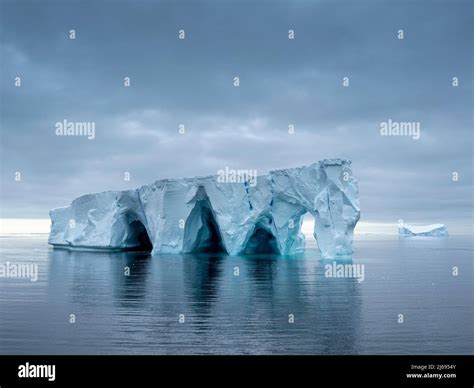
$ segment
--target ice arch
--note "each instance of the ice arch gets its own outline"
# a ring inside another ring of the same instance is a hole
[[[145,226],[143,217],[133,210],[126,209],[123,213],[119,213],[114,227],[112,229],[117,233],[112,233],[111,239],[113,245],[121,245],[124,249],[142,251],[152,251],[153,245],[149,236],[146,226]]]
[[[213,212],[211,203],[203,187],[199,187],[198,191],[196,195],[194,207],[186,221],[185,225],[183,247],[182,251],[185,253],[196,252],[222,253],[226,252],[222,240],[220,230]]]
[[[147,232],[145,227],[141,221],[135,220],[130,223],[129,226],[128,244],[135,250],[144,251],[152,251],[153,246]]]
[[[273,218],[269,217],[257,221],[241,253],[244,254],[280,254],[281,250],[279,246],[278,240],[275,235],[275,231]]]

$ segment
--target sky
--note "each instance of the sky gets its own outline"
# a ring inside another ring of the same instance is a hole
[[[273,169],[307,165],[326,158],[350,158],[353,173],[360,183],[361,221],[369,223],[396,223],[400,218],[409,224],[445,223],[452,232],[472,233],[473,176],[473,1],[208,1],[0,1],[0,130],[1,159],[0,218],[46,219],[50,209],[68,205],[74,197],[93,192],[131,189],[165,178],[215,174],[220,168],[255,169],[262,175]],[[56,135],[56,122],[94,122],[96,137]],[[381,124],[388,121],[418,123],[421,136],[381,136]],[[130,77],[130,86],[124,86],[124,77]],[[185,39],[179,39],[179,30],[184,30]],[[289,134],[288,125],[294,125],[294,133]],[[70,30],[75,30],[75,39],[70,39]],[[289,30],[294,30],[294,39],[289,39]],[[239,86],[234,86],[234,77],[239,77]]]

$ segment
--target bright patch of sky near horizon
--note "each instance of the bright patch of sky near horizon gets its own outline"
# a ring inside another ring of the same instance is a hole
[[[38,234],[50,233],[50,219],[0,219],[0,236],[5,235]],[[398,234],[397,224],[360,222],[356,225],[355,234]],[[313,238],[314,220],[308,217],[303,222],[301,230],[304,235],[308,238]],[[471,233],[469,230],[456,229],[455,232],[466,235]],[[452,233],[453,230],[447,229]]]

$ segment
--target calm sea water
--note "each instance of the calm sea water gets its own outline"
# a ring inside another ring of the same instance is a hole
[[[365,281],[359,282],[353,278],[329,278],[325,276],[325,265],[332,262],[321,261],[315,245],[309,246],[303,255],[296,257],[245,257],[202,255],[150,255],[143,253],[101,253],[54,250],[46,244],[46,236],[0,237],[1,251],[0,263],[38,263],[39,276],[36,282],[24,279],[0,279],[0,354],[474,354],[473,307],[473,254],[472,237],[451,236],[446,238],[409,238],[400,240],[397,236],[356,236],[353,264],[364,264]],[[459,276],[453,276],[453,266],[459,267]],[[131,268],[130,276],[123,275],[126,266]],[[75,314],[76,322],[70,324],[70,314]],[[399,323],[399,314],[403,314],[403,323]]]

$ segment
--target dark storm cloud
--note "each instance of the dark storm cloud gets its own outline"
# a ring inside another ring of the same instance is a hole
[[[271,169],[308,164],[323,158],[342,157],[352,159],[354,173],[359,178],[363,220],[369,221],[446,222],[469,225],[472,215],[472,5],[469,1],[387,2],[257,2],[217,1],[201,2],[64,2],[2,1],[2,112],[2,217],[45,217],[49,208],[65,205],[77,195],[101,190],[133,188],[160,178],[212,174],[224,166],[258,169],[261,174]],[[57,137],[54,133],[54,123],[64,120],[96,122],[96,139]],[[422,138],[381,137],[379,131],[381,121],[420,121]],[[14,182],[14,171],[22,171],[23,182]],[[20,89],[13,85],[15,75],[23,78]],[[186,30],[186,40],[178,40],[178,29]],[[123,87],[123,77],[131,77],[131,88]],[[233,76],[240,77],[240,88],[232,87]],[[287,134],[288,124],[296,125],[295,135]],[[178,124],[186,125],[186,135],[178,134]],[[130,171],[132,182],[123,181],[123,172]],[[68,30],[76,29],[76,40],[69,40]],[[452,182],[452,171],[459,171],[460,181]],[[405,40],[396,39],[399,28],[405,31]],[[453,76],[459,77],[460,87],[450,85]],[[288,40],[288,29],[295,29],[295,40]],[[350,87],[342,87],[342,77],[350,78]]]

